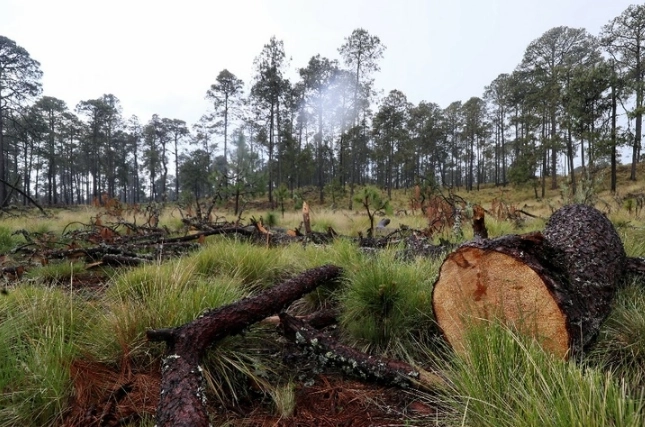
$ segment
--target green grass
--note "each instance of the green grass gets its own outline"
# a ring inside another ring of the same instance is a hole
[[[225,275],[235,278],[250,288],[262,288],[272,285],[279,279],[287,276],[299,270],[294,265],[288,257],[284,257],[282,251],[276,251],[266,247],[224,238],[216,238],[209,241],[207,245],[195,255],[193,261],[196,274],[207,276]]]
[[[446,390],[445,400],[453,407],[450,425],[464,425],[500,427],[543,426],[642,426],[645,415],[643,390],[633,396],[629,394],[626,386],[613,373],[589,368],[585,369],[573,362],[560,360],[546,353],[533,341],[516,335],[511,331],[498,325],[490,325],[486,328],[473,328],[467,338],[465,353],[455,357],[446,374],[453,385]]]
[[[4,226],[0,226],[0,254],[4,254],[8,252],[14,248],[18,244],[22,238],[18,239],[17,237],[12,235],[13,230],[9,228]]]
[[[64,284],[65,282],[69,283],[73,276],[77,275],[85,270],[84,264],[80,262],[68,262],[63,261],[48,264],[39,268],[33,268],[27,271],[24,278],[30,279],[41,284],[49,285],[52,284]]]
[[[645,256],[645,228],[639,227],[637,228],[625,226],[618,229],[619,234],[623,242],[627,256],[641,257]]]
[[[619,290],[612,311],[600,330],[598,339],[589,356],[589,363],[615,372],[626,377],[627,385],[634,389],[645,388],[645,280],[638,278],[629,278],[625,287]]]
[[[100,303],[105,309],[97,312],[91,334],[87,336],[85,346],[94,359],[102,361],[119,360],[123,353],[132,358],[149,358],[160,357],[164,346],[148,344],[144,334],[149,329],[177,326],[194,319],[207,308],[215,308],[232,302],[246,295],[239,281],[225,275],[210,278],[197,275],[189,259],[157,265],[148,265],[127,271],[116,278]]]
[[[603,327],[596,345],[581,364],[553,359],[535,344],[499,327],[475,333],[468,340],[470,352],[458,357],[441,345],[432,316],[431,292],[441,261],[399,261],[396,248],[371,254],[361,251],[353,240],[341,238],[327,245],[301,244],[272,248],[214,235],[199,251],[173,261],[113,272],[105,291],[70,295],[68,287],[49,285],[69,283],[71,277],[83,273],[82,264],[64,262],[29,268],[22,281],[9,289],[9,294],[0,297],[0,426],[38,426],[59,424],[72,391],[69,367],[74,358],[84,358],[117,366],[126,359],[135,368],[156,365],[166,350],[164,345],[149,343],[144,336],[148,329],[177,326],[198,317],[205,309],[220,307],[271,286],[302,271],[325,264],[339,265],[345,272],[343,283],[318,288],[289,308],[295,314],[308,314],[322,307],[339,307],[341,311],[340,335],[345,343],[376,354],[403,359],[422,367],[437,362],[453,385],[426,397],[449,413],[441,425],[502,426],[630,426],[642,425],[645,378],[645,292],[642,281],[630,281],[619,293],[612,313]],[[282,347],[274,328],[259,324],[248,328],[242,336],[229,337],[215,344],[203,362],[210,398],[225,406],[259,398],[279,416],[289,416],[293,412],[294,384],[293,367],[285,366],[277,354]],[[494,197],[546,218],[562,202],[553,191],[550,199],[536,201],[530,189],[484,187],[481,192],[458,193],[471,202],[489,206]],[[96,212],[90,208],[81,211],[82,219],[60,211],[55,218],[22,220],[9,219],[0,226],[0,254],[24,242],[23,236],[11,236],[11,231],[22,227],[34,233],[58,233],[70,222],[86,223]],[[354,237],[369,226],[367,217],[356,203],[354,211],[334,210],[311,204],[312,227],[321,232],[331,225],[339,234]],[[607,194],[599,195],[611,205],[611,216],[630,256],[645,256],[645,224],[641,216],[620,209]],[[499,221],[487,215],[486,222],[491,237],[544,229],[544,220],[527,219],[520,229],[508,221]],[[421,230],[428,220],[418,215],[393,217],[388,229],[393,230],[403,224]],[[275,216],[281,227],[295,227],[301,222],[300,211]],[[394,209],[405,208],[412,193],[394,192]],[[175,231],[184,228],[179,219],[166,213],[161,221]],[[473,237],[469,219],[463,219],[465,238]],[[439,236],[455,241],[451,229]],[[264,212],[247,212],[246,217],[268,215]],[[643,191],[634,184],[629,191]],[[149,418],[140,425],[154,425]]]
[[[71,392],[71,385],[69,367],[72,360],[80,354],[75,342],[83,332],[89,315],[88,307],[82,301],[54,288],[38,288],[26,286],[11,291],[8,295],[0,299],[0,392],[0,426],[32,425],[37,426],[54,424],[62,415]]]
[[[346,279],[348,283],[344,292],[340,297],[342,310],[341,324],[351,344],[375,351],[388,351],[399,355],[402,348],[410,347],[412,343],[419,339],[423,340],[435,331],[431,302],[432,285],[438,272],[439,263],[421,259],[408,263],[395,260],[395,251],[386,251],[367,259],[361,264],[347,271]]]

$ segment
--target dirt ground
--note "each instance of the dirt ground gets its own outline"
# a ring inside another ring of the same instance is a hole
[[[401,426],[414,420],[424,425],[435,425],[438,415],[433,407],[415,398],[413,394],[394,388],[388,388],[347,379],[336,374],[316,375],[312,384],[297,384],[295,392],[296,399],[295,410],[291,416],[282,418],[274,414],[270,405],[260,395],[255,401],[247,400],[232,408],[210,407],[213,425],[273,427],[336,427]],[[154,415],[159,397],[161,378],[160,369],[153,368],[145,372],[135,372],[126,368],[118,371],[100,363],[78,362],[71,367],[74,380],[74,395],[63,425],[67,427],[80,427],[137,425],[140,420]]]

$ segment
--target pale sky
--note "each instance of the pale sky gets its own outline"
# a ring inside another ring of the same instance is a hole
[[[212,0],[155,1],[143,0],[0,0],[0,34],[14,40],[42,64],[44,94],[65,100],[71,110],[80,101],[111,93],[120,98],[125,118],[135,113],[143,124],[155,113],[163,117],[182,119],[192,126],[209,107],[204,94],[224,67],[244,80],[247,92],[251,85],[254,59],[273,35],[283,40],[292,71],[304,66],[315,54],[340,59],[337,50],[354,29],[361,27],[380,38],[387,49],[381,62],[381,72],[375,75],[376,87],[386,93],[393,89],[401,90],[415,104],[422,100],[438,103],[443,108],[452,102],[482,95],[485,87],[501,73],[510,73],[520,62],[527,45],[551,28],[558,26],[584,28],[596,36],[602,26],[625,10],[632,0],[401,0],[395,1],[373,0],[236,0],[232,1]]]

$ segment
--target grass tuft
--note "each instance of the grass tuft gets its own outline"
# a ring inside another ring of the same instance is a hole
[[[106,310],[98,313],[93,326],[93,334],[88,337],[86,345],[95,359],[101,361],[119,360],[124,353],[130,357],[160,357],[164,346],[151,346],[144,336],[148,329],[178,326],[188,322],[199,316],[205,309],[218,307],[232,302],[247,295],[242,289],[238,280],[224,275],[211,278],[201,277],[195,274],[194,259],[181,260],[158,265],[147,265],[129,271],[117,277],[114,283],[106,293],[104,300]]]
[[[628,384],[635,388],[645,388],[645,290],[643,280],[636,278],[630,278],[625,287],[619,290],[612,311],[602,327],[597,341],[589,356],[589,362],[604,368],[612,370],[621,375],[625,376]]]
[[[385,351],[388,349],[397,355],[397,348],[409,347],[420,337],[427,337],[435,331],[431,301],[432,285],[438,271],[439,263],[421,259],[410,263],[395,261],[395,251],[388,251],[379,254],[347,272],[347,290],[341,295],[342,311],[341,323],[352,343],[368,349]]]
[[[519,336],[505,327],[493,324],[486,327],[473,327],[467,336],[465,354],[453,357],[453,363],[446,373],[453,385],[447,392],[446,399],[452,407],[454,424],[498,427],[539,426],[603,426],[608,425],[641,426],[645,415],[643,394],[629,395],[626,385],[612,374],[589,368],[582,368],[574,362],[557,359],[542,350],[535,341]]]
[[[10,251],[17,245],[19,241],[12,234],[12,229],[4,226],[0,226],[0,254],[4,254]]]
[[[270,248],[254,245],[244,242],[239,242],[228,239],[216,239],[210,241],[206,247],[195,255],[194,262],[195,273],[207,277],[217,275],[223,275],[235,278],[250,288],[262,288],[272,285],[278,280],[298,271],[291,263],[289,259],[283,256],[284,251],[275,251]]]
[[[78,299],[54,288],[40,288],[25,286],[13,290],[6,296],[0,299],[0,388],[0,427],[20,425],[28,426],[53,425],[61,418],[71,393],[71,386],[69,368],[71,361],[78,355],[77,338],[82,334],[89,317],[89,310],[85,303]]]

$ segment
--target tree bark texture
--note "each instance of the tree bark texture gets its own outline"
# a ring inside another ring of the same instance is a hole
[[[618,283],[627,269],[627,260],[621,240],[610,221],[596,209],[585,205],[570,205],[557,210],[548,221],[544,231],[522,235],[510,235],[490,240],[481,240],[465,243],[449,255],[443,263],[433,290],[433,307],[437,321],[449,343],[458,351],[464,348],[464,334],[470,322],[498,320],[521,332],[535,337],[548,350],[561,357],[577,354],[595,339],[602,322],[609,313]]]
[[[156,417],[156,425],[160,427],[195,426],[209,426],[209,421],[203,389],[203,377],[199,362],[207,348],[222,338],[239,333],[252,324],[281,311],[294,301],[322,284],[331,282],[340,276],[342,270],[332,264],[308,270],[297,276],[255,296],[244,299],[232,304],[212,310],[191,322],[175,328],[148,331],[147,336],[150,341],[164,341],[168,346],[168,356],[164,359],[162,370],[161,396]]]
[[[401,361],[387,359],[367,354],[339,343],[334,339],[315,329],[303,320],[296,318],[285,313],[280,313],[281,324],[287,336],[316,356],[316,360],[323,365],[332,365],[340,368],[349,375],[365,380],[369,380],[391,386],[429,390],[446,384],[445,380],[437,374],[420,369]]]

